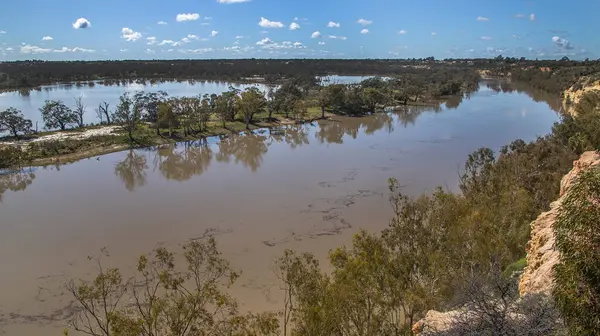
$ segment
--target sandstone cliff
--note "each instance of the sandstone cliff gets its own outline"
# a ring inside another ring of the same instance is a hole
[[[541,292],[549,294],[552,288],[553,276],[552,271],[553,267],[559,260],[559,253],[555,249],[555,240],[553,228],[558,209],[566,193],[576,177],[584,170],[595,165],[600,164],[600,155],[595,152],[592,151],[583,153],[579,160],[574,161],[573,169],[561,180],[560,198],[551,204],[551,209],[547,212],[541,214],[531,225],[531,237],[526,249],[527,251],[527,265],[521,277],[519,287],[521,296],[528,294]]]
[[[560,255],[555,248],[555,238],[553,228],[557,213],[565,194],[573,183],[575,178],[585,169],[600,164],[600,154],[593,151],[582,153],[580,158],[574,162],[572,170],[561,180],[560,196],[558,200],[552,203],[550,210],[541,214],[531,224],[531,238],[526,247],[527,255],[527,264],[520,279],[519,288],[521,296],[536,293],[550,293],[553,285],[553,267],[559,260]],[[440,312],[432,311],[427,312],[426,317],[417,322],[413,327],[413,333],[425,335],[432,330],[442,331],[447,329],[458,311]]]
[[[582,96],[587,92],[593,91],[600,92],[600,80],[598,80],[596,75],[596,77],[584,77],[579,80],[576,84],[572,86],[564,92],[563,97],[563,108],[565,112],[574,116],[575,116],[575,110],[572,108],[578,104]]]

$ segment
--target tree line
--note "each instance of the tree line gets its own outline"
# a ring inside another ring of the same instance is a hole
[[[459,67],[467,69],[468,65],[454,64],[429,59],[391,60],[292,59],[242,59],[240,60],[191,60],[117,61],[97,61],[93,62],[83,61],[58,62],[42,61],[21,61],[0,63],[0,90],[16,90],[24,88],[31,88],[54,83],[85,82],[97,80],[113,81],[147,79],[180,79],[246,81],[260,80],[269,83],[279,83],[283,80],[293,78],[311,78],[328,75],[364,75],[397,76],[409,73],[423,73],[429,70],[440,70]]]

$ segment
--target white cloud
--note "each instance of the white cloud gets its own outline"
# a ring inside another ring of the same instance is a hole
[[[250,2],[250,0],[217,0],[218,3],[225,4],[230,4],[241,3]]]
[[[15,50],[11,47],[9,47],[4,50],[8,51],[12,51]]]
[[[323,41],[319,41],[318,44],[320,45],[324,45],[327,44]]]
[[[532,21],[534,21],[536,17],[535,18],[535,14],[530,14],[529,19]]]
[[[155,51],[151,49],[147,49],[146,48],[145,53],[150,54],[155,54]]]
[[[348,37],[340,36],[330,35],[329,38],[332,39],[346,40],[347,38]]]
[[[178,14],[176,17],[176,21],[178,22],[193,21],[198,20],[200,17],[198,13],[181,13],[183,14]]]
[[[483,36],[479,39],[486,40],[492,40],[492,37],[488,36]]]
[[[555,36],[551,38],[554,44],[561,49],[570,50],[574,48],[569,41],[563,38],[560,38],[559,36]]]
[[[340,23],[335,23],[337,22],[330,21],[327,26],[327,27],[332,28],[338,28],[340,27]]]
[[[52,51],[56,53],[75,52],[77,52],[92,53],[96,51],[92,49],[88,49],[77,47],[71,49],[66,47],[62,47],[61,49],[56,49]]]
[[[513,33],[512,38],[518,39],[521,39],[521,36],[514,34]]]
[[[189,43],[194,40],[199,40],[200,38],[196,35],[192,34],[188,34],[187,36],[181,39],[181,42],[184,43]]]
[[[52,51],[52,49],[47,49],[36,46],[30,45],[24,45],[20,47],[20,53],[23,54],[35,54],[48,53]]]
[[[275,42],[268,38],[266,38],[256,43],[258,45],[263,49],[302,49],[307,48],[300,42],[298,42],[284,41],[280,43]]]
[[[122,33],[121,38],[125,39],[127,41],[134,42],[138,40],[138,39],[142,37],[142,34],[138,32],[136,32],[129,28],[125,27],[126,28],[122,28]]]
[[[362,34],[368,34],[369,32],[369,30],[367,29],[363,29],[359,32]]]
[[[180,43],[178,42],[176,42],[172,40],[162,40],[159,44],[158,42],[158,46],[171,45],[180,45]]]
[[[402,30],[398,31],[399,36],[400,35],[404,35],[407,34],[407,31],[405,30]]]
[[[178,51],[185,54],[203,54],[205,53],[214,51],[214,49],[210,48],[200,48],[198,49],[179,49]]]
[[[435,36],[438,34],[435,32],[431,32],[431,36]]]
[[[524,15],[525,14],[519,13],[515,15],[515,18],[523,18],[526,16]]]
[[[148,45],[152,45],[156,43],[157,42],[157,38],[153,36],[146,38],[147,42]]]
[[[289,29],[292,30],[300,29],[300,25],[295,22],[293,22],[289,25]]]
[[[358,23],[364,26],[369,25],[372,23],[372,20],[368,20],[360,18],[357,22]]]
[[[205,26],[209,26],[210,24],[210,22],[202,22],[201,25]]]
[[[262,45],[260,46],[265,45],[272,44],[274,43],[271,39],[267,37],[268,38],[265,38],[260,41],[256,42],[256,45]]]
[[[243,36],[236,36],[235,39],[242,39],[245,37]]]
[[[128,52],[128,49],[120,49],[120,52]]]
[[[211,32],[211,36],[214,37],[218,35],[219,34],[218,31],[214,30],[212,31]]]
[[[298,17],[294,17],[293,20],[293,21],[297,21],[300,19]]]
[[[283,23],[275,21],[271,21],[263,17],[261,17],[261,19],[258,25],[264,28],[282,28],[284,27]]]
[[[76,20],[72,25],[74,29],[84,29],[90,27],[91,27],[91,23],[86,19],[84,18],[80,18]]]
[[[311,38],[319,38],[321,37],[321,33],[318,31],[316,31],[312,33]]]
[[[477,19],[477,21],[489,21],[489,18],[480,16],[478,16]]]
[[[268,34],[268,31],[264,30],[260,31],[261,34]]]
[[[42,41],[50,41],[54,39],[50,36],[44,36],[42,39]]]
[[[206,16],[204,18],[205,21],[209,21],[212,20],[212,17]]]
[[[156,24],[161,25],[167,25],[167,22],[164,21],[160,21]]]
[[[96,50],[77,47],[73,48],[62,47],[61,49],[57,49],[43,48],[37,46],[29,45],[24,44],[20,48],[20,54],[33,54],[52,53],[50,52],[59,53],[73,52],[92,53]],[[12,52],[12,48],[8,48],[5,50],[11,50]]]
[[[0,30],[0,34],[5,34],[8,33],[4,30]]]

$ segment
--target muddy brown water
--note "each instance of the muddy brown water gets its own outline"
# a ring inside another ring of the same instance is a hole
[[[458,173],[468,154],[482,146],[496,149],[518,138],[529,141],[549,132],[559,115],[554,109],[559,101],[536,93],[513,91],[508,85],[489,82],[468,98],[452,101],[438,108],[409,107],[393,112],[360,118],[342,118],[248,135],[181,144],[154,149],[127,151],[84,160],[60,167],[32,168],[21,174],[0,176],[0,332],[9,335],[59,334],[72,311],[71,299],[64,290],[63,283],[70,278],[91,278],[92,271],[86,257],[106,246],[111,254],[107,264],[125,269],[134,265],[137,256],[163,244],[174,249],[185,240],[203,235],[208,230],[216,235],[220,250],[243,274],[232,290],[244,310],[275,310],[281,308],[282,294],[273,271],[273,262],[286,248],[312,252],[325,262],[328,250],[350,242],[352,236],[360,227],[375,232],[387,226],[391,211],[387,199],[387,178],[396,177],[411,196],[440,186],[457,191]]]

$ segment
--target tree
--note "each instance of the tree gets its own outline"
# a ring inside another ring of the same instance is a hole
[[[207,94],[205,94],[202,98],[201,100],[201,104],[199,114],[199,121],[200,123],[199,128],[201,132],[207,130],[207,125],[210,118],[213,113],[214,106],[213,105],[212,98]]]
[[[163,91],[151,92],[147,93],[143,91],[139,91],[134,95],[134,99],[136,102],[140,109],[140,113],[145,113],[145,119],[153,123],[154,121],[157,135],[160,135],[160,124],[158,120],[158,109],[160,104],[165,101],[168,95],[167,93]]]
[[[580,175],[572,186],[568,189],[560,207],[554,227],[556,238],[556,246],[561,255],[560,261],[555,267],[555,283],[553,294],[571,335],[595,335],[600,333],[600,262],[598,258],[598,252],[600,248],[600,233],[597,226],[600,221],[600,169],[595,166]]]
[[[119,125],[128,135],[130,142],[134,142],[133,132],[137,129],[138,125],[141,120],[141,107],[130,97],[128,93],[124,93],[119,99],[120,102],[112,116],[113,121]]]
[[[263,92],[262,92],[256,87],[249,87],[244,90],[241,94],[240,105],[240,110],[244,118],[246,129],[249,129],[249,125],[252,121],[255,114],[261,112],[265,108],[266,104],[266,100]]]
[[[386,103],[387,99],[387,95],[383,91],[383,89],[379,88],[369,87],[365,87],[367,88],[363,88],[362,94],[363,96],[363,100],[365,104],[368,111],[375,114],[375,110],[378,105],[382,105]]]
[[[111,125],[111,120],[110,116],[109,105],[108,103],[104,101],[105,102],[100,103],[97,112],[97,114],[101,116],[103,114],[104,114],[107,124]],[[99,117],[100,121],[102,121],[102,119],[103,118]]]
[[[72,112],[76,115],[77,119],[77,123],[79,127],[84,127],[84,116],[86,109],[85,105],[83,103],[83,97],[80,96],[75,98],[75,107]]]
[[[231,122],[235,121],[237,110],[238,105],[240,97],[239,96],[241,90],[234,87],[230,86],[228,91],[221,94],[222,99],[225,106],[226,120]]]
[[[531,336],[564,335],[564,326],[559,315],[552,298],[544,294],[530,294],[520,298],[518,291],[517,281],[518,277],[505,277],[497,266],[491,267],[492,271],[484,274],[473,274],[465,282],[465,287],[461,288],[458,300],[461,306],[454,312],[448,330],[427,330],[427,335],[440,336],[483,335],[514,336],[526,335]]]
[[[31,120],[25,118],[22,112],[15,108],[11,107],[1,112],[0,113],[0,132],[8,131],[17,139],[19,139],[19,134],[22,133],[26,134],[30,132],[32,127],[32,123]]]
[[[189,336],[203,335],[268,336],[276,336],[279,328],[276,315],[271,313],[255,314],[239,314],[237,302],[224,291],[234,283],[239,276],[217,250],[215,238],[206,235],[183,244],[183,258],[186,267],[177,267],[174,254],[164,248],[157,248],[152,254],[139,257],[135,274],[131,279],[125,279],[118,269],[105,267],[100,258],[94,258],[97,262],[98,275],[91,281],[70,281],[68,288],[75,300],[76,312],[70,324],[70,328],[95,336],[156,336],[160,335]]]
[[[317,96],[317,100],[318,104],[321,109],[321,118],[325,120],[325,114],[326,108],[330,106],[332,102],[332,98],[331,93],[327,86],[323,87],[322,87]]]
[[[226,124],[226,123],[229,119],[228,101],[227,98],[222,95],[219,95],[215,97],[214,102],[214,110],[216,114],[218,119],[222,122],[222,127],[225,128]]]
[[[178,120],[177,115],[173,111],[172,105],[167,102],[162,102],[164,103],[159,104],[158,113],[158,123],[165,123],[168,125],[169,137],[172,137],[172,130],[174,126]]]
[[[76,114],[61,101],[59,100],[46,100],[44,106],[39,109],[42,115],[43,120],[46,128],[51,129],[60,128],[63,132],[70,125],[76,123],[78,119]]]

